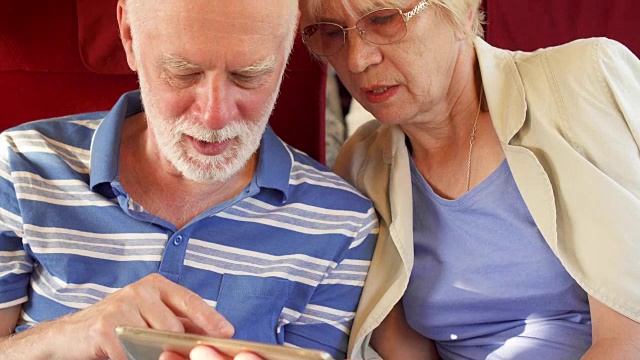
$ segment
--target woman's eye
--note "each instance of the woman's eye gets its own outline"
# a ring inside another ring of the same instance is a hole
[[[396,19],[393,19],[399,15],[397,14],[394,14],[390,15],[385,15],[373,16],[368,19],[371,26],[372,25],[384,25],[392,22]]]
[[[322,29],[321,33],[323,37],[328,38],[334,38],[338,37],[342,38],[343,36],[343,31],[341,28],[335,27],[331,27],[333,28]]]

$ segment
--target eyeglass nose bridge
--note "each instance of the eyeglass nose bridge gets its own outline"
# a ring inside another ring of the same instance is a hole
[[[344,36],[343,47],[347,41],[347,37],[348,33],[347,32],[355,29],[359,36],[364,40],[370,43],[374,43],[367,39],[365,35],[366,31],[363,29],[357,26],[357,24],[353,26],[348,28],[342,28]]]
[[[350,31],[355,29],[360,34],[364,33],[364,30],[359,27],[356,25],[354,25],[354,26],[346,28],[344,27],[342,27],[342,29],[345,34],[346,35],[348,31]]]

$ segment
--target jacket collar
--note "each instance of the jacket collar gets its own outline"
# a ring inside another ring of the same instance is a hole
[[[495,129],[500,140],[504,144],[508,144],[515,135],[524,125],[527,108],[525,97],[524,86],[519,75],[513,56],[513,52],[493,47],[477,36],[474,41],[476,52],[482,78],[487,80],[483,84],[489,109]]]

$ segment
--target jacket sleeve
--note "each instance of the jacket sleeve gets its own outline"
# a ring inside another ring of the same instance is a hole
[[[623,45],[610,39],[600,38],[580,41],[555,53],[546,64],[552,69],[549,75],[557,85],[555,97],[565,117],[561,116],[552,124],[575,153],[568,150],[558,142],[548,157],[553,164],[550,175],[554,183],[558,220],[558,248],[563,264],[585,290],[604,304],[634,320],[640,321],[640,263],[638,259],[640,255],[640,124],[640,61]],[[552,132],[548,132],[543,144],[556,141]]]
[[[599,53],[599,61],[603,78],[611,92],[624,117],[637,146],[640,145],[640,106],[637,105],[640,103],[640,60],[627,48],[623,45],[615,41],[604,39],[600,42]]]
[[[616,110],[624,121],[617,124],[611,124],[603,123],[601,131],[611,133],[609,144],[601,150],[608,149],[607,153],[611,154],[614,158],[610,159],[611,166],[605,167],[605,171],[613,177],[619,184],[632,193],[640,201],[640,69],[640,60],[628,49],[623,45],[615,41],[603,38],[599,43],[598,52],[598,64],[600,68],[601,81],[605,84],[604,88],[609,90]]]

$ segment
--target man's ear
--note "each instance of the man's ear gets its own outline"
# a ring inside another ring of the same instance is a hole
[[[117,4],[117,17],[119,28],[120,37],[126,54],[127,61],[129,66],[133,71],[138,71],[137,66],[134,54],[133,41],[130,22],[130,17],[127,13],[126,8],[124,2],[128,0],[119,0]]]

